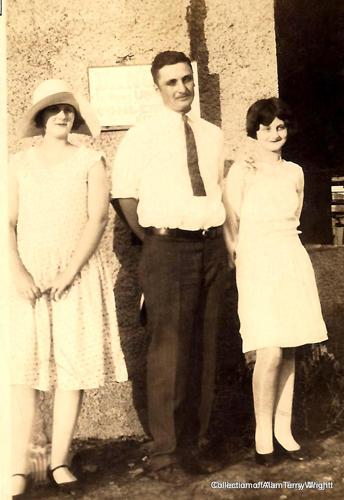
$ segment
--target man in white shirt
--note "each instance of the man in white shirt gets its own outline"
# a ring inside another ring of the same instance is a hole
[[[218,315],[227,260],[222,228],[225,217],[221,187],[223,176],[223,138],[220,129],[190,112],[194,96],[194,80],[190,59],[181,52],[167,51],[156,55],[151,68],[153,79],[164,104],[163,109],[153,117],[137,125],[128,131],[117,153],[114,166],[112,196],[117,199],[131,229],[144,243],[138,272],[145,298],[148,321],[147,326],[151,335],[147,366],[148,423],[153,440],[150,449],[150,464],[154,476],[163,481],[177,483],[182,482],[182,473],[179,464],[179,449],[188,444],[198,472],[209,473],[219,468],[202,457],[198,445],[208,428],[214,387]]]

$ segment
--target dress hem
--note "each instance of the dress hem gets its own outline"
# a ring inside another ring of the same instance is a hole
[[[257,346],[252,348],[251,346],[248,350],[247,348],[242,350],[243,354],[265,348],[273,347],[286,348],[300,347],[304,345],[308,345],[320,343],[328,340],[328,336],[325,337],[319,340],[309,341],[302,342],[297,344],[293,343],[293,345],[288,344],[284,345],[278,345],[274,344]]]

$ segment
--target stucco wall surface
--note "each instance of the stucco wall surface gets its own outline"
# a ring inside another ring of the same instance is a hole
[[[221,110],[221,126],[224,132],[227,150],[227,160],[235,159],[236,153],[241,147],[245,148],[245,118],[248,107],[258,99],[277,95],[278,91],[273,0],[243,0],[239,1],[207,0],[207,16],[205,20],[205,29],[209,54],[209,68],[210,74],[217,74],[219,79]]]
[[[164,0],[97,0],[88,3],[81,0],[59,0],[12,0],[7,7],[7,51],[9,152],[13,153],[38,143],[39,139],[18,140],[15,136],[15,128],[24,111],[31,102],[33,90],[42,80],[53,77],[66,79],[79,92],[88,95],[88,67],[122,64],[149,64],[157,52],[170,49],[183,51],[198,62],[201,116],[223,127],[226,144],[226,159],[231,163],[239,146],[245,142],[244,123],[247,108],[255,99],[277,94],[277,76],[274,39],[273,0],[242,0],[238,1],[210,0],[175,0],[169,3]],[[140,247],[132,245],[130,232],[110,208],[110,219],[102,244],[110,267],[113,280],[121,339],[131,381],[86,393],[79,428],[79,436],[100,438],[143,434],[145,426],[145,363],[148,340],[146,333],[139,325],[138,312],[140,293],[137,282],[137,269]],[[104,152],[110,172],[117,148],[124,135],[124,131],[102,132],[100,137],[94,140],[78,136],[71,136],[72,142],[93,147]],[[227,336],[227,328],[233,319],[228,317],[223,319],[223,335]],[[41,406],[46,414],[51,402],[47,395]]]

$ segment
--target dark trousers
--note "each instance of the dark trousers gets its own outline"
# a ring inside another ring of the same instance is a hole
[[[176,451],[182,440],[186,442],[183,436],[187,422],[190,431],[188,439],[196,441],[205,434],[209,423],[214,387],[216,356],[216,341],[218,325],[218,314],[224,288],[223,284],[227,262],[227,253],[222,235],[212,238],[202,238],[195,240],[181,239],[173,239],[167,236],[147,235],[144,242],[139,269],[140,280],[145,298],[148,320],[147,326],[151,336],[148,355],[147,374],[148,422],[153,441],[150,448],[151,467],[156,470],[177,461]]]

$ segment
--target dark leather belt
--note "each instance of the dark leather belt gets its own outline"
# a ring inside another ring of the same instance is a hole
[[[194,239],[215,238],[223,233],[223,229],[222,225],[217,227],[212,227],[207,229],[193,230],[185,230],[177,228],[170,229],[168,228],[159,228],[151,227],[145,228],[145,233],[149,235],[155,235],[168,237],[178,239]]]

